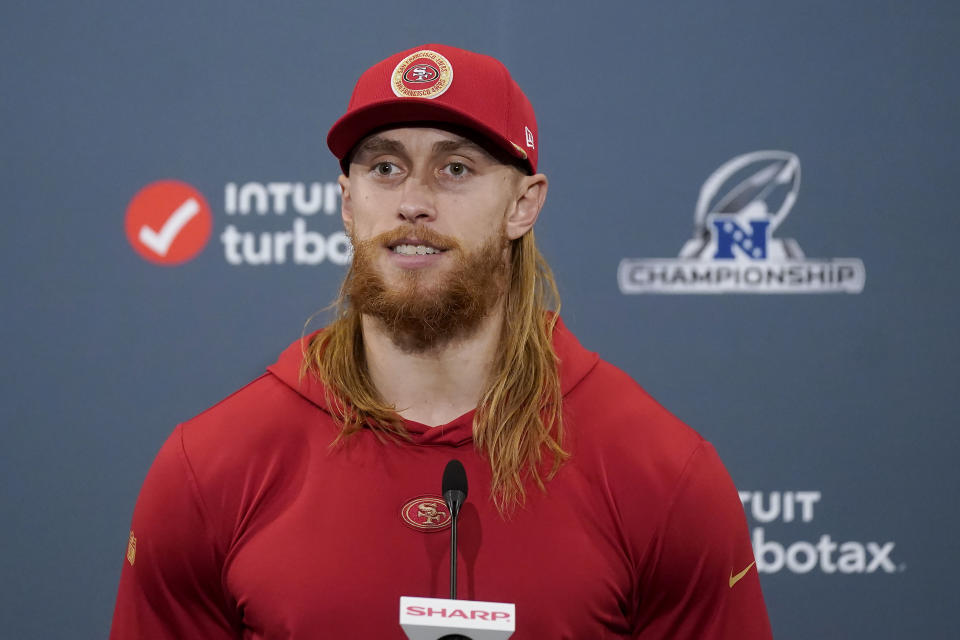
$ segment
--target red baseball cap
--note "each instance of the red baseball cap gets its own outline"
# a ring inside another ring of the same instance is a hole
[[[346,173],[348,156],[357,143],[371,132],[394,124],[435,122],[461,126],[477,132],[535,173],[537,165],[537,126],[532,105],[501,62],[492,57],[441,44],[428,44],[393,55],[369,68],[357,81],[346,112],[331,128],[326,142]]]

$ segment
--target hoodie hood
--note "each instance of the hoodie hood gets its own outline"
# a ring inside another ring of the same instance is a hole
[[[300,371],[305,347],[322,329],[291,344],[267,370],[295,392],[325,412],[330,413],[324,385],[312,371],[300,379]],[[583,348],[577,339],[565,326],[562,319],[558,318],[553,337],[553,346],[559,360],[561,391],[564,397],[578,385],[596,365],[599,359],[597,354]],[[432,427],[409,420],[404,421],[414,444],[429,446],[433,445],[460,446],[472,441],[472,422],[475,411],[471,410],[446,424]]]

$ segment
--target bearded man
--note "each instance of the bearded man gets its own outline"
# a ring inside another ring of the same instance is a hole
[[[711,445],[653,401],[627,376],[582,347],[559,319],[556,287],[532,233],[547,194],[547,178],[536,171],[539,145],[533,108],[504,66],[493,58],[442,45],[424,45],[392,56],[367,70],[357,83],[346,114],[330,129],[328,144],[341,163],[342,215],[355,252],[332,325],[291,345],[262,377],[176,430],[157,456],[137,501],[111,638],[403,638],[397,616],[399,596],[444,597],[447,591],[449,514],[438,493],[440,473],[452,457],[464,461],[474,497],[461,510],[458,592],[467,599],[516,603],[517,638],[757,639],[771,636],[739,495]]]

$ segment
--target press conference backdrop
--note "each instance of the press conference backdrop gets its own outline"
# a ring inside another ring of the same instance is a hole
[[[957,496],[957,244],[960,9],[953,2],[742,2],[507,3],[198,3],[64,2],[6,3],[0,11],[2,78],[3,336],[0,629],[2,638],[102,638],[108,629],[134,501],[147,468],[171,429],[256,376],[303,330],[305,320],[332,300],[349,258],[339,218],[338,167],[323,145],[327,127],[343,112],[354,80],[368,65],[404,48],[437,41],[488,53],[504,60],[538,109],[541,166],[552,182],[536,234],[560,281],[564,318],[583,343],[628,372],[665,405],[716,444],[742,494],[776,638],[956,638]]]

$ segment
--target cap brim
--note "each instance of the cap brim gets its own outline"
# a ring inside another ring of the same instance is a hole
[[[500,133],[462,112],[445,104],[422,98],[395,98],[375,102],[347,113],[334,124],[327,135],[327,145],[340,162],[345,172],[347,157],[356,144],[371,132],[390,126],[411,123],[435,122],[461,126],[475,131],[504,151],[511,157],[517,158],[533,174],[534,169],[523,149],[517,147]]]

